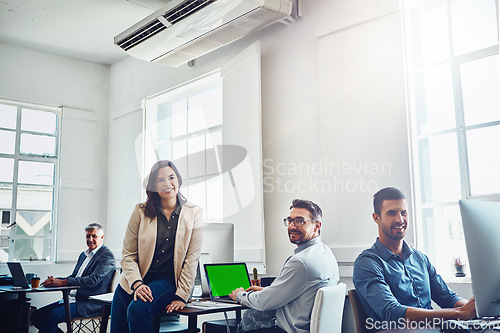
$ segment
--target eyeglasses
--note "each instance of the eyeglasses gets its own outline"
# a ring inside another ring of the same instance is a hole
[[[289,227],[292,223],[296,226],[294,227],[300,227],[304,225],[307,221],[317,222],[320,220],[309,220],[301,218],[301,217],[293,219],[288,217],[283,219],[285,227]]]

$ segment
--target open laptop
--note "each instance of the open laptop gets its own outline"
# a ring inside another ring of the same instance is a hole
[[[238,263],[216,263],[204,264],[204,268],[210,292],[210,297],[212,301],[235,303],[228,295],[234,290],[241,287],[245,289],[249,288],[251,285],[249,276],[246,264],[243,262]]]
[[[23,289],[28,289],[30,288],[29,284],[28,284],[22,267],[20,263],[18,262],[8,262],[8,267],[12,276],[13,282],[13,286],[16,287],[20,287]]]

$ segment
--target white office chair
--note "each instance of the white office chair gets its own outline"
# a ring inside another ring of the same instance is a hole
[[[341,333],[343,312],[346,293],[346,286],[344,283],[340,283],[334,286],[330,286],[321,288],[317,291],[311,315],[310,332],[313,333]]]
[[[102,321],[102,317],[99,315],[94,317],[80,317],[72,318],[72,329],[74,333],[90,333],[99,332]],[[121,276],[120,269],[116,269],[113,277],[110,282],[109,288],[109,292],[114,292],[115,288],[119,281]]]

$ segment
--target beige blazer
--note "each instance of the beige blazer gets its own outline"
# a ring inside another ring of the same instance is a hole
[[[182,209],[179,217],[175,241],[174,258],[174,271],[176,287],[176,295],[187,301],[191,293],[196,275],[196,271],[201,251],[202,239],[203,214],[201,208],[191,203],[186,202]],[[121,267],[123,271],[120,283],[121,286],[127,293],[132,294],[131,284],[135,281],[142,280],[148,271],[152,261],[155,248],[157,232],[157,218],[152,219],[144,215],[144,209],[137,204],[130,218],[123,243]]]

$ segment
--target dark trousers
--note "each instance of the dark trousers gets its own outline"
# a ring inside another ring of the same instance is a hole
[[[128,294],[121,286],[117,287],[114,294],[111,310],[111,333],[153,333],[158,331],[159,327],[159,321],[161,313],[165,310],[166,306],[171,303],[174,297],[176,289],[175,284],[169,280],[164,278],[159,278],[147,283],[152,292],[153,298],[153,302],[145,302],[141,300],[133,301],[133,295]]]

